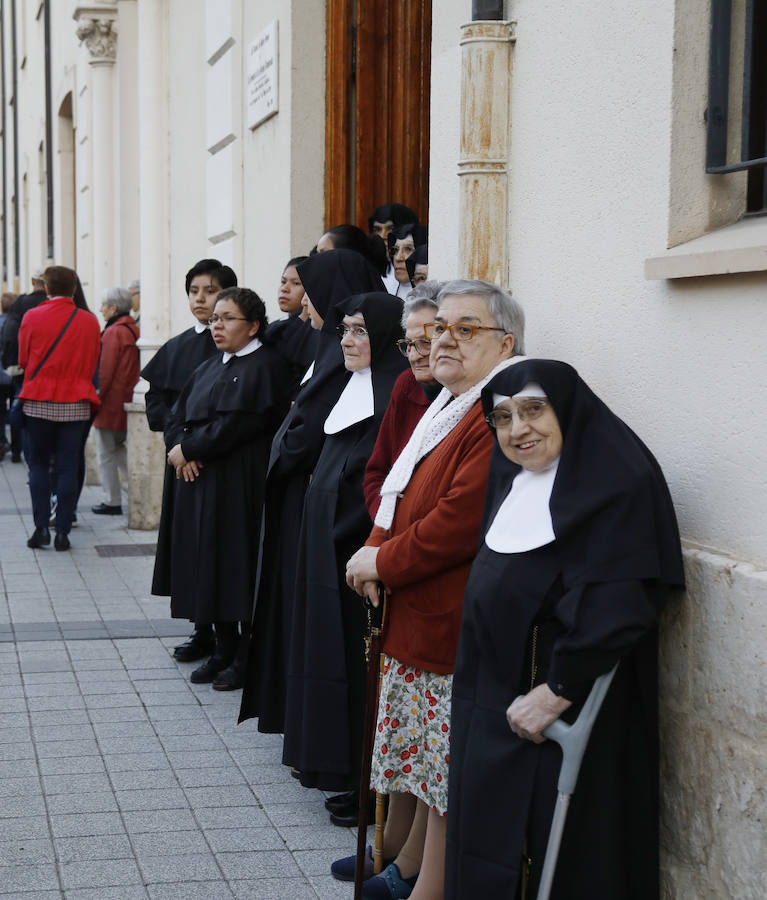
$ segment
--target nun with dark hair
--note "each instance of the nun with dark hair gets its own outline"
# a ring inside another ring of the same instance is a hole
[[[541,733],[556,718],[574,721],[596,677],[619,666],[593,729],[568,814],[551,896],[560,900],[595,897],[617,900],[651,900],[658,897],[658,819],[657,621],[671,590],[684,584],[679,536],[672,502],[659,464],[638,437],[594,394],[569,364],[549,360],[526,360],[498,374],[482,391],[483,412],[496,438],[489,476],[481,544],[467,584],[453,687],[446,885],[445,898],[519,897],[527,877],[527,897],[536,896],[556,799],[561,750]]]
[[[364,629],[366,615],[357,595],[346,585],[345,564],[350,554],[362,543],[372,527],[363,492],[363,475],[395,382],[407,363],[395,344],[401,337],[402,302],[384,292],[357,294],[338,304],[331,312],[340,334],[345,367],[350,375],[341,394],[323,421],[324,444],[305,498],[298,556],[295,601],[289,660],[283,762],[298,769],[302,785],[328,790],[349,791],[358,787],[365,695]]]
[[[317,243],[317,252],[322,253],[332,249],[349,249],[358,252],[372,263],[379,275],[383,276],[386,272],[389,265],[386,243],[378,235],[368,235],[358,227],[348,224],[341,224],[330,228],[322,236]]]
[[[306,256],[298,256],[287,261],[281,277],[278,298],[278,305],[284,317],[270,323],[265,331],[267,342],[285,359],[293,374],[290,393],[291,399],[294,399],[303,376],[314,357],[316,346],[316,335],[303,308],[304,289],[296,268],[302,262],[310,258]]]
[[[241,661],[248,643],[240,638],[239,623],[250,621],[254,594],[267,463],[271,441],[289,406],[287,391],[289,381],[285,363],[275,351],[260,341],[267,322],[264,303],[251,289],[236,287],[219,292],[210,322],[213,339],[220,353],[200,365],[186,383],[171,413],[165,429],[168,464],[174,468],[176,479],[171,521],[167,525],[170,551],[165,574],[170,590],[172,616],[215,627],[215,648],[209,659],[191,673],[191,681],[226,689],[241,686]]]
[[[397,226],[419,222],[418,216],[412,209],[401,203],[391,202],[377,207],[370,215],[368,219],[369,233],[377,235],[386,241],[391,230]]]
[[[428,244],[428,230],[427,226],[416,223],[403,225],[395,228],[389,233],[388,242],[391,261],[393,269],[393,275],[397,285],[395,293],[399,296],[406,296],[412,287],[411,278],[406,265],[406,260],[419,248]]]
[[[291,410],[273,440],[267,476],[263,544],[243,695],[239,721],[258,716],[258,730],[268,733],[283,733],[285,726],[285,699],[289,644],[293,615],[297,555],[305,493],[325,440],[323,424],[351,376],[345,365],[337,334],[335,317],[329,313],[337,303],[356,293],[382,290],[382,282],[372,267],[361,255],[349,250],[335,250],[310,257],[298,264],[297,271],[304,287],[304,299],[317,340],[315,347],[317,356]]]
[[[406,259],[405,264],[409,279],[413,288],[428,280],[428,244],[423,244],[414,250]]]

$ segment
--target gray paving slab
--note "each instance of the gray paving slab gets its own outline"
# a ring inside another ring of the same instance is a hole
[[[191,685],[188,677],[197,664],[178,664],[172,657],[173,646],[189,634],[189,623],[169,619],[167,600],[149,596],[152,556],[99,556],[95,546],[148,544],[155,536],[128,530],[122,517],[106,522],[86,512],[100,494],[86,486],[80,523],[68,555],[26,551],[22,537],[31,532],[24,467],[0,467],[0,731],[0,895],[29,900],[44,897],[71,900],[187,900],[243,897],[288,900],[350,896],[350,886],[333,882],[327,874],[331,860],[354,851],[354,833],[329,826],[322,793],[301,788],[281,763],[281,736],[259,734],[255,720],[236,725],[241,695],[213,692],[209,685]]]

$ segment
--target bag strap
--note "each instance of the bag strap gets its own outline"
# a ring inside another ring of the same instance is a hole
[[[27,381],[31,382],[38,373],[44,364],[49,358],[55,348],[61,339],[78,312],[78,308],[75,308],[72,314],[57,337],[48,350],[43,358]]]

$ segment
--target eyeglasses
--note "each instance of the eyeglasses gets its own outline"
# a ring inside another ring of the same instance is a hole
[[[226,324],[235,321],[249,321],[244,317],[238,317],[229,315],[223,316],[213,314],[207,321],[207,324],[212,327],[219,322]]]
[[[520,422],[530,422],[540,418],[549,405],[547,401],[542,399],[531,399],[519,404],[515,410],[496,409],[484,417],[491,429],[497,430],[510,428],[515,414]]]
[[[419,339],[413,340],[401,339],[395,342],[397,347],[403,356],[407,357],[411,348],[414,348],[417,354],[424,357],[430,355],[431,341],[424,339]]]
[[[357,325],[351,326],[344,324],[337,325],[337,332],[342,339],[348,335],[350,335],[355,339],[360,339],[368,337],[369,333],[365,327]]]
[[[440,322],[435,322],[424,325],[424,331],[425,337],[429,340],[435,340],[440,338],[445,332],[449,331],[453,339],[458,342],[463,342],[472,340],[478,331],[498,331],[506,333],[504,328],[476,325],[465,323],[444,324]]]

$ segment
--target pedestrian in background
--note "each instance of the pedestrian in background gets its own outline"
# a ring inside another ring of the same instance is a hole
[[[13,399],[13,379],[4,369],[0,369],[0,460],[1,462],[11,445],[7,439],[6,430],[7,417],[9,400]],[[2,334],[9,309],[17,299],[17,295],[9,292],[4,292],[0,301],[0,346],[2,342]]]
[[[124,404],[132,399],[133,390],[139,378],[139,356],[136,342],[139,335],[139,329],[131,314],[132,298],[129,291],[120,287],[113,287],[104,292],[101,305],[101,313],[106,323],[102,334],[98,381],[100,409],[93,423],[96,432],[99,472],[105,500],[91,508],[93,513],[104,515],[121,515],[122,511],[120,475],[127,483],[127,451],[126,447],[127,419]]]
[[[98,409],[99,401],[93,382],[100,349],[99,325],[94,315],[75,306],[73,299],[78,279],[74,270],[61,266],[50,266],[44,272],[47,300],[25,313],[18,336],[18,363],[25,371],[23,387],[18,397],[22,400],[28,438],[30,476],[29,481],[35,528],[27,543],[30,548],[37,548],[50,544],[49,522],[51,493],[50,463],[53,457],[54,488],[57,497],[55,549],[63,551],[70,547],[69,536],[78,490],[78,467],[83,437],[94,409]]]

